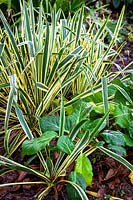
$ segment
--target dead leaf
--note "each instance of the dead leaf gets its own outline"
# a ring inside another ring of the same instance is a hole
[[[31,185],[29,184],[25,185],[24,183],[23,188],[23,189],[28,190],[32,189],[31,188]],[[30,179],[28,178],[26,178],[22,181],[25,182],[30,182]]]
[[[98,191],[98,197],[100,198],[104,198],[104,197],[106,193],[107,192],[105,188],[100,188]]]
[[[17,180],[17,182],[19,182],[23,180],[26,176],[28,173],[23,171],[17,171],[19,172],[19,176]]]
[[[130,181],[133,185],[133,170],[129,175],[128,177],[130,178]]]
[[[126,200],[132,200],[132,197],[126,197]]]
[[[8,189],[7,191],[7,188],[2,188],[4,187],[0,188],[0,196],[1,196],[6,193],[7,193]]]
[[[115,180],[109,183],[109,188],[112,190],[114,190],[117,184],[118,185],[119,185],[121,181],[120,180],[119,178],[115,178]]]
[[[119,165],[118,161],[117,161],[110,157],[107,157],[105,160],[105,161],[110,168],[117,168]]]
[[[117,172],[116,170],[111,168],[111,170],[110,168],[106,175],[104,179],[104,181],[106,181],[114,177],[115,177],[115,176]]]

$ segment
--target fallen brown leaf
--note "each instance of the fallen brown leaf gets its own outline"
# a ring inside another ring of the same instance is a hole
[[[133,170],[129,175],[128,177],[130,178],[130,181],[133,185]]]
[[[112,190],[114,190],[117,184],[118,185],[119,185],[121,181],[120,180],[117,176],[115,179],[115,180],[109,183],[109,188]]]
[[[28,173],[23,171],[18,171],[19,175],[17,181],[18,182],[22,181],[26,176]]]

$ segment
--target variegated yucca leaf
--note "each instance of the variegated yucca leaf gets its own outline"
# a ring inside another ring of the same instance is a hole
[[[51,161],[50,166],[52,166],[52,172],[46,159],[50,154],[49,150],[46,148],[43,153],[41,151],[37,153],[41,166],[39,172],[21,164],[16,163],[10,159],[0,155],[0,165],[5,166],[9,168],[26,171],[40,177],[43,181],[39,183],[47,185],[37,198],[42,199],[44,195],[59,183],[61,183],[59,177],[66,176],[66,170],[76,159],[78,155],[88,147],[86,155],[95,150],[96,146],[90,148],[90,143],[96,138],[100,128],[104,121],[108,126],[108,87],[111,82],[121,72],[112,72],[110,70],[115,58],[119,55],[122,47],[119,47],[118,51],[114,50],[124,14],[124,6],[122,10],[113,34],[107,26],[109,18],[102,20],[98,19],[90,13],[87,20],[89,25],[87,30],[83,22],[84,16],[84,6],[71,17],[66,18],[61,9],[52,8],[49,14],[44,12],[42,3],[37,11],[34,9],[32,0],[29,5],[24,2],[21,6],[21,24],[12,29],[1,11],[0,16],[3,25],[0,29],[0,77],[0,120],[4,120],[4,128],[2,133],[5,133],[4,138],[4,143],[6,154],[10,157],[14,152],[23,142],[27,138],[31,140],[34,138],[42,135],[38,121],[43,115],[60,115],[59,130],[58,137],[64,135],[65,119],[65,108],[80,99],[83,99],[99,92],[103,92],[104,116],[94,128],[91,133],[86,131],[81,139],[77,138],[77,135],[88,119],[83,119],[77,123],[69,134],[70,138],[74,144],[74,148],[69,156],[61,151],[55,164]],[[88,199],[85,193],[77,184],[64,180],[61,182],[71,184],[79,194],[82,200]],[[16,85],[12,88],[9,78],[12,74],[16,76]],[[118,89],[126,98],[131,103],[131,99],[123,89],[119,87]],[[98,147],[104,152],[114,157],[118,160],[119,158],[115,155],[102,147]],[[110,33],[112,38],[109,43],[105,43],[106,38]],[[119,160],[132,169],[131,165],[123,159]],[[16,131],[16,135],[11,139],[11,133]],[[54,102],[59,102],[56,106]],[[48,0],[46,2],[48,7]]]
[[[22,23],[19,27],[15,27],[15,31],[11,29],[2,12],[0,12],[0,17],[4,26],[1,30],[3,36],[4,29],[6,32],[5,42],[1,37],[0,54],[0,68],[1,72],[0,77],[0,85],[2,90],[0,92],[1,102],[2,106],[0,115],[1,119],[5,119],[5,129],[7,130],[11,128],[11,124],[15,121],[17,123],[22,125],[25,120],[25,126],[30,127],[31,131],[37,130],[36,134],[41,134],[37,123],[39,117],[45,114],[57,112],[60,108],[55,108],[53,105],[53,99],[60,99],[61,90],[64,97],[68,99],[68,94],[72,95],[64,106],[70,105],[71,104],[80,98],[85,98],[99,91],[102,91],[101,77],[103,76],[106,69],[117,55],[117,51],[113,50],[120,29],[124,11],[124,6],[122,11],[115,30],[112,35],[112,39],[109,44],[105,44],[104,41],[109,31],[107,27],[108,18],[103,21],[97,20],[93,15],[88,17],[89,25],[89,29],[85,29],[83,22],[84,11],[83,7],[73,15],[75,16],[62,19],[62,11],[60,10],[51,9],[50,17],[50,21],[48,21],[44,12],[42,4],[40,6],[38,11],[37,24],[35,18],[35,11],[31,0],[29,8],[25,2],[22,7]],[[17,88],[17,96],[19,107],[14,107],[12,99],[12,93],[9,84],[9,78],[12,74],[16,74]],[[114,75],[110,73],[107,73],[106,81]],[[17,113],[18,110],[22,117],[16,118]],[[24,131],[29,129],[27,127]]]

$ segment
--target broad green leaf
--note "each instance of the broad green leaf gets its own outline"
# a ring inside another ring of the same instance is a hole
[[[53,131],[48,131],[44,133],[40,136],[41,137],[30,139],[32,140],[25,140],[22,145],[22,155],[32,155],[37,153],[41,150],[45,148],[53,138],[57,137],[57,133]]]
[[[131,118],[130,120],[131,115],[131,111],[128,107],[121,104],[119,105],[118,105],[114,111],[114,112],[113,116],[114,114],[116,124],[117,124],[122,128],[126,128],[127,128],[127,130],[130,125],[130,122]]]
[[[129,134],[132,139],[133,139],[133,119],[131,122],[130,120],[129,130]]]
[[[102,135],[104,139],[107,143],[112,144],[118,146],[116,145],[121,146],[125,146],[125,139],[123,133],[119,132],[121,131],[106,130],[108,131],[104,131],[102,134]]]
[[[0,0],[0,4],[4,3],[5,4],[10,5],[10,7],[11,7],[10,3],[11,5],[11,0]]]
[[[84,154],[80,154],[77,159],[76,162],[75,168],[75,172],[80,173],[84,178],[87,186],[91,186],[92,182],[93,173],[92,170],[92,166],[90,161]]]
[[[49,131],[59,131],[60,127],[60,117],[58,116],[42,116],[44,117],[40,118],[39,123],[40,121],[40,125],[42,132]],[[65,117],[65,131],[67,132],[71,130],[71,129],[75,123],[76,122],[72,119],[74,118],[70,116],[72,115]]]
[[[71,154],[64,159],[63,162],[60,167],[57,168],[59,168],[56,173],[56,176],[58,176],[62,174],[63,171],[64,173],[64,169],[67,169],[70,165],[70,163],[73,163],[80,153],[85,149],[86,145],[88,145],[89,138],[89,134],[86,132],[83,136],[75,146],[75,147]]]
[[[126,156],[126,151],[124,147],[117,145],[110,144],[109,143],[108,148],[112,150],[116,153],[121,156]]]
[[[130,82],[133,83],[133,73],[131,73],[130,76]]]
[[[73,104],[73,110],[74,110],[72,114],[67,117],[69,120],[73,122],[73,124],[75,124],[80,123],[83,119],[87,118],[86,117],[89,113],[90,105],[86,102],[85,102],[82,100],[78,100],[77,102]]]
[[[65,109],[66,115],[70,116],[74,111],[74,109],[72,105],[65,107]],[[65,100],[64,103],[67,103]]]
[[[123,134],[125,139],[125,142],[127,146],[133,147],[133,139],[130,138],[129,135]]]
[[[79,186],[85,191],[86,188],[86,184],[84,179],[82,175],[78,173],[72,171],[68,178],[68,180],[72,182],[77,184]],[[81,200],[81,198],[78,192],[72,184],[70,185],[69,183],[66,188],[67,189],[67,193],[68,193],[70,199],[73,200]]]
[[[42,116],[44,117],[40,118],[40,125],[42,132],[49,131],[59,131],[59,123],[60,117],[58,116]]]
[[[97,114],[104,114],[104,108],[103,104],[99,105],[98,106],[94,104],[93,109]],[[113,114],[115,109],[115,105],[114,102],[109,102],[108,107],[109,105],[109,110],[110,114]]]
[[[75,145],[74,144],[70,138],[66,136],[61,136],[58,141],[57,144],[58,149],[67,154],[71,154],[71,153],[74,149]]]

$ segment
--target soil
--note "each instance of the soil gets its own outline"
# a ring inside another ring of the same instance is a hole
[[[89,159],[90,159],[93,166],[93,172],[94,174],[93,179],[92,186],[87,188],[88,193],[88,200],[97,200],[95,199],[103,200],[105,199],[110,200],[114,200],[110,198],[113,197],[117,200],[117,198],[124,200],[133,200],[133,186],[129,177],[130,171],[123,165],[119,162],[110,157],[105,156],[102,152],[97,151],[90,155]],[[37,196],[43,189],[43,185],[21,185],[11,186],[0,188],[0,200],[37,200]],[[5,183],[23,182],[36,181],[41,181],[40,179],[26,172],[12,170],[0,176],[0,184]],[[67,193],[64,186],[58,186],[57,189],[59,195],[57,200],[69,200]],[[127,155],[126,159],[133,164],[133,153],[132,148],[127,148]],[[56,200],[54,188],[48,195],[43,198],[43,200]],[[14,160],[20,163],[24,163],[25,159],[26,158],[22,159],[18,151],[13,156]],[[38,165],[38,161],[29,167],[35,169]],[[89,195],[91,191],[94,195]]]
[[[130,171],[123,165],[110,157],[107,157],[101,152],[98,151],[93,153],[90,157],[93,167],[93,172],[94,174],[92,186],[87,188],[87,191],[92,192],[93,192],[93,195],[88,195],[88,200],[95,200],[97,199],[102,200],[106,199],[111,200],[111,196],[115,197],[116,200],[118,198],[122,200],[133,200],[133,186],[131,182],[129,177]],[[37,200],[37,195],[43,190],[43,186],[38,184],[39,185],[23,185],[11,186],[0,188],[0,200]],[[28,172],[18,171],[13,170],[0,176],[0,184],[4,183],[19,182],[37,181],[41,181],[40,179],[34,176],[27,173]],[[57,188],[59,196],[58,195],[58,200],[69,200],[69,199],[66,192],[65,187],[61,186]],[[133,153],[131,148],[127,149],[127,155],[129,155],[125,158],[133,164]],[[45,200],[56,200],[55,197],[55,193],[53,189],[47,196],[42,199]],[[20,163],[24,162],[24,161],[17,153],[14,159]],[[29,167],[36,169],[35,168],[38,166],[35,164]],[[93,196],[94,195],[97,195],[97,198]]]

